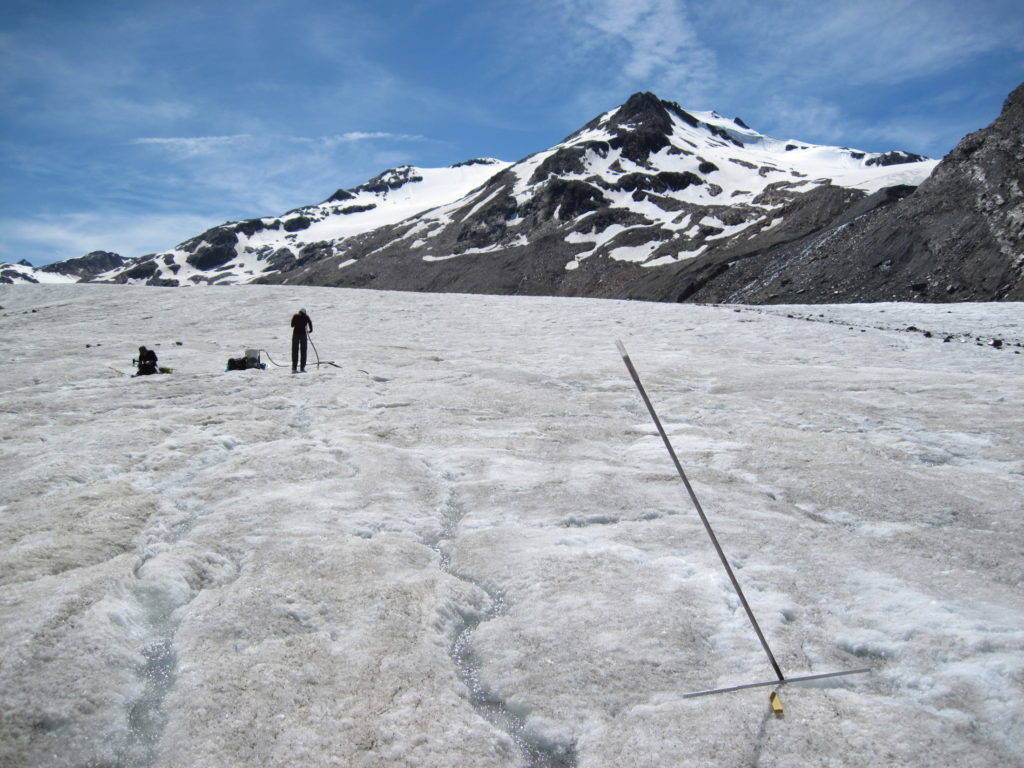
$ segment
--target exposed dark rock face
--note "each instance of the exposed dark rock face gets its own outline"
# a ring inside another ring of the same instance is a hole
[[[582,174],[585,170],[584,159],[586,152],[586,147],[577,145],[560,149],[543,161],[537,168],[531,178],[529,183],[536,184],[541,182],[553,175],[557,177],[570,174]],[[605,143],[603,148],[606,152],[609,147]]]
[[[548,183],[541,194],[536,197],[534,204],[528,204],[523,212],[527,216],[534,216],[539,223],[556,218],[562,222],[571,220],[585,213],[597,210],[609,202],[598,188],[582,181],[555,179]]]
[[[292,251],[286,248],[279,248],[272,253],[266,260],[266,266],[264,271],[276,271],[281,272],[289,270],[295,266],[297,260]]]
[[[455,163],[449,167],[456,168],[478,165],[491,165],[494,161],[484,158],[474,158],[472,159]]]
[[[158,273],[159,269],[155,254],[150,254],[137,260],[131,268],[121,273],[115,278],[115,282],[120,283],[126,283],[132,280],[148,280],[154,277]]]
[[[103,251],[95,251],[80,257],[66,260],[38,268],[45,272],[76,276],[83,278],[109,271],[125,264],[128,260],[115,253]]]
[[[377,206],[374,204],[368,204],[364,205],[357,205],[347,206],[336,210],[335,212],[344,215],[348,215],[374,210]]]
[[[455,243],[478,248],[502,242],[508,232],[508,222],[516,217],[519,212],[515,200],[507,193],[494,198],[478,211],[477,215],[468,219],[456,230]]]
[[[422,176],[419,176],[411,166],[403,166],[398,168],[388,170],[367,182],[355,188],[349,190],[339,189],[324,202],[341,202],[356,199],[361,192],[384,193],[399,189],[407,184],[423,181]],[[455,164],[451,168],[473,165],[486,165],[493,162],[485,159],[474,159]]]
[[[392,170],[378,176],[366,183],[357,187],[354,191],[365,191],[381,193],[398,189],[409,183],[422,181],[422,176],[416,175],[412,167],[407,166]]]
[[[910,153],[899,151],[895,151],[885,153],[879,157],[866,160],[866,165],[889,166],[919,161],[927,159],[922,156]]]
[[[691,126],[697,126],[699,121],[676,104],[660,100],[652,92],[634,94],[615,114],[608,125],[616,134],[608,143],[612,149],[621,150],[622,157],[644,167],[649,165],[650,156],[672,146],[670,139],[673,128],[671,114],[675,115]],[[722,131],[722,136],[729,141],[734,140]]]
[[[259,232],[267,228],[262,219],[253,219],[241,222],[235,225],[234,229],[236,233],[240,233],[250,237]]]
[[[297,266],[325,259],[334,255],[334,250],[333,245],[329,242],[319,242],[307,244],[300,249],[298,257],[295,262]]]
[[[334,202],[350,200],[355,198],[355,195],[347,190],[339,189],[324,202]]]
[[[694,184],[703,184],[704,180],[692,172],[674,172],[665,171],[652,174],[633,173],[622,176],[614,187],[619,190],[632,192],[638,190],[650,191],[660,194],[672,191],[681,191]]]
[[[8,268],[6,269],[0,269],[0,284],[14,284],[21,282],[38,283],[39,281],[34,277],[17,270]],[[24,262],[19,262],[19,266],[25,266]]]
[[[659,280],[652,274],[631,289],[630,297],[669,301],[769,303],[800,303],[841,302],[835,277],[821,274],[829,255],[822,249],[850,222],[877,209],[891,204],[909,189],[885,189],[871,196],[834,187],[823,187],[791,202],[782,208],[780,224],[726,250],[668,268]],[[759,293],[756,301],[746,298],[756,289]]]
[[[193,251],[186,260],[189,265],[201,270],[210,270],[220,267],[237,257],[236,247],[238,240],[237,233],[228,227],[217,227],[208,231],[184,245],[181,249]]]
[[[957,301],[1024,300],[1024,84],[1009,96],[999,117],[991,126],[966,137],[910,195],[907,188],[892,190],[872,208],[853,208],[816,237],[756,255],[757,266],[747,264],[745,285],[736,276],[702,292],[701,299],[715,301],[770,302]]]

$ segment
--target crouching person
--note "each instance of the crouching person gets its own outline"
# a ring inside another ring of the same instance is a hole
[[[133,361],[137,364],[138,369],[136,376],[149,375],[158,373],[158,367],[157,365],[158,359],[155,351],[148,349],[144,346],[140,346],[138,359]]]

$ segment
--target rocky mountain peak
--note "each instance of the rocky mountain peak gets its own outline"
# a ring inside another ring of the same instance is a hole
[[[625,103],[612,113],[609,122],[611,126],[653,127],[658,126],[670,127],[670,120],[664,102],[651,92],[639,92],[632,95]]]
[[[1021,253],[1022,88],[1012,93],[1002,118],[989,130],[967,137],[924,185],[937,163],[908,152],[871,153],[773,138],[713,111],[689,111],[650,92],[635,93],[620,106],[601,114],[561,142],[514,163],[479,158],[437,169],[403,166],[387,170],[358,187],[342,189],[323,202],[273,217],[225,224],[165,252],[142,258],[100,279],[161,285],[224,282],[280,282],[394,289],[593,296],[678,301],[796,302],[899,299],[970,300],[1009,296],[1020,281],[1006,268],[1007,254]],[[967,254],[975,266],[965,270],[935,259],[939,252]]]
[[[81,257],[66,260],[41,267],[41,271],[67,275],[73,275],[81,277],[90,277],[120,267],[129,260],[115,253],[106,251],[93,251]]]
[[[422,181],[422,176],[418,175],[415,167],[407,165],[386,170],[369,181],[350,190],[338,190],[324,202],[335,202],[355,199],[362,192],[385,194],[390,191],[398,189],[411,182]]]

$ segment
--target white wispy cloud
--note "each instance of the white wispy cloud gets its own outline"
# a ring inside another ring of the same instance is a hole
[[[809,88],[829,88],[838,94],[852,86],[889,86],[947,72],[990,51],[1008,48],[1024,52],[1024,15],[1002,0],[970,4],[945,0],[862,0],[856,3],[821,3],[814,0],[734,0],[730,3],[693,5],[703,39],[721,52],[722,77],[751,90],[777,86],[796,93]]]
[[[217,136],[137,138],[131,144],[152,156],[143,159],[151,174],[149,187],[166,190],[172,198],[182,186],[189,190],[190,204],[197,210],[220,210],[227,216],[242,218],[279,214],[286,210],[324,199],[337,189],[361,183],[391,166],[414,161],[416,157],[408,148],[430,140],[424,136],[383,131],[350,131],[332,135],[306,136],[245,133]]]
[[[886,2],[876,0],[870,3],[852,5],[837,15],[820,17],[824,42],[805,41],[807,47],[819,53],[824,61],[856,82],[871,83],[894,83],[947,71],[974,57],[1007,45],[1024,51],[1024,14],[1018,5],[1017,14],[990,14],[996,4],[948,2],[944,0],[893,0]]]
[[[249,133],[223,136],[181,137],[143,137],[135,139],[133,143],[139,145],[151,145],[185,157],[193,157],[211,155],[226,148],[237,147],[251,141],[253,137]]]
[[[78,257],[95,250],[111,251],[130,257],[166,250],[196,234],[221,222],[189,213],[161,213],[129,214],[119,211],[85,211],[57,215],[45,214],[16,218],[0,218],[0,261],[17,262],[24,258],[37,266],[52,261]]]
[[[622,71],[626,78],[636,81],[678,77],[697,70],[703,72],[710,54],[701,44],[687,17],[685,5],[677,0],[642,0],[632,3],[623,3],[612,0],[601,0],[597,3],[568,0],[569,10],[577,14],[582,23],[605,35],[624,43],[626,47]]]
[[[865,0],[855,3],[821,3],[814,0],[733,0],[729,3],[689,3],[689,22],[700,43],[715,51],[715,66],[705,100],[687,103],[696,108],[712,108],[741,115],[759,130],[805,140],[856,145],[860,141],[941,156],[965,132],[982,126],[976,119],[939,125],[926,120],[934,112],[923,100],[916,109],[902,107],[914,82],[932,80],[920,93],[934,93],[934,81],[948,77],[949,88],[956,88],[963,72],[988,56],[1013,51],[1024,51],[1024,15],[1008,0],[969,4],[945,0]]]
[[[0,95],[11,115],[49,128],[64,126],[79,135],[93,129],[105,131],[111,126],[145,126],[193,118],[199,110],[187,99],[158,93],[155,89],[144,87],[148,75],[135,63],[135,57],[111,49],[89,50],[89,62],[83,63],[77,51],[20,39],[8,33],[0,35],[0,66],[5,74],[0,80]]]
[[[404,142],[424,142],[429,140],[425,137],[420,135],[377,131],[373,132],[359,131],[349,131],[341,134],[309,138],[303,137],[288,137],[292,140],[301,143],[313,143],[328,147],[340,144],[346,144],[376,140],[380,140]]]
[[[256,136],[252,134],[238,134],[218,136],[176,137],[141,137],[133,140],[133,144],[153,146],[184,157],[210,156],[220,152],[231,152],[241,149],[255,150],[279,145],[283,142],[303,146],[317,146],[326,148],[375,140],[423,142],[429,139],[419,135],[384,132],[351,131],[342,134],[312,137],[294,136]]]
[[[785,133],[776,137],[782,139],[812,140],[819,143],[848,145],[854,148],[863,149],[869,146],[903,150],[940,157],[943,153],[930,151],[944,138],[938,133],[939,127],[927,118],[912,113],[904,115],[897,114],[890,120],[878,121],[850,112],[837,104],[808,96],[797,99],[779,95],[765,101],[761,108],[771,116],[775,127],[783,126],[787,129]],[[959,134],[964,135],[970,129],[965,127]],[[766,126],[753,126],[764,130]]]
[[[558,0],[567,41],[578,49],[576,58],[583,67],[598,70],[609,79],[603,86],[619,91],[640,89],[653,90],[678,98],[696,98],[714,88],[718,81],[716,54],[701,39],[691,20],[687,4],[681,0],[635,0],[631,3],[612,0]]]

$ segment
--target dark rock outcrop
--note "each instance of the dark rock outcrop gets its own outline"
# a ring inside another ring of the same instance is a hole
[[[231,227],[221,226],[209,230],[198,237],[181,246],[182,250],[191,251],[185,262],[199,270],[211,270],[223,266],[237,257],[236,247],[238,242],[237,234]]]
[[[0,284],[15,284],[20,282],[39,283],[38,279],[21,271],[8,268],[0,268]],[[19,266],[24,266],[24,263],[19,263]]]
[[[44,272],[74,276],[85,278],[115,269],[127,263],[127,259],[113,252],[101,251],[93,251],[81,257],[65,260],[38,268]]]
[[[870,166],[889,166],[914,162],[918,162],[926,159],[925,157],[911,153],[900,151],[894,151],[885,153],[878,157],[869,159],[865,163]]]
[[[407,184],[422,181],[422,177],[416,174],[409,165],[383,173],[353,191],[365,191],[381,193],[399,189]]]
[[[297,232],[308,228],[312,222],[307,216],[298,216],[285,220],[282,225],[284,230],[287,232]]]
[[[742,285],[736,275],[699,293],[702,301],[787,302],[963,301],[1024,300],[1024,84],[1010,94],[999,117],[989,127],[966,136],[915,191],[904,188],[881,192],[875,201],[850,210],[811,240],[802,240],[754,255],[756,261],[742,270],[750,280]]]
[[[159,273],[159,265],[155,254],[150,254],[139,258],[129,269],[120,273],[114,278],[114,282],[123,284],[133,280],[149,280]]]

